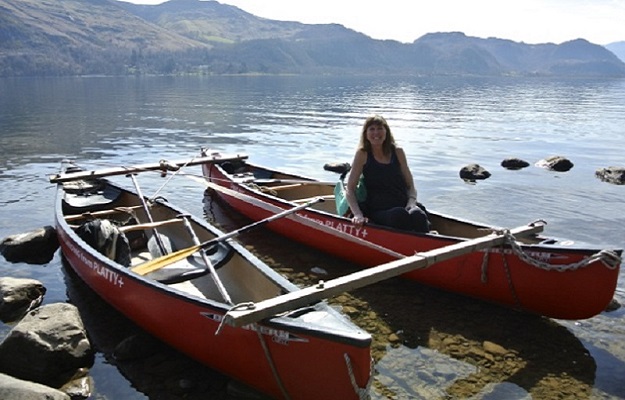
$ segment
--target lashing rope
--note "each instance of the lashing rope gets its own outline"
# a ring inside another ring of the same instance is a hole
[[[350,356],[346,353],[344,353],[344,358],[347,366],[349,378],[353,388],[355,392],[360,400],[370,400],[370,386],[372,381],[371,377],[368,381],[367,384],[364,388],[360,388],[357,383],[355,377],[352,366]]]
[[[275,380],[283,396],[286,400],[290,400],[290,397],[280,377],[268,347],[263,337],[260,329],[252,328],[257,334],[266,358]],[[244,302],[232,306],[224,315],[215,333],[216,336],[221,333],[227,319],[228,314],[232,311],[244,309],[244,310],[255,309],[255,303],[251,302]]]
[[[227,318],[231,311],[242,310],[250,310],[255,308],[255,303],[251,302],[244,302],[232,306],[224,315],[219,325],[217,330],[215,331],[215,335],[219,335],[221,332],[226,322]]]

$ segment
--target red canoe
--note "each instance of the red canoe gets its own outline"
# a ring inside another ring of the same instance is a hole
[[[601,313],[612,300],[618,279],[622,250],[577,248],[552,238],[534,235],[505,245],[474,252],[424,268],[408,272],[402,276],[424,284],[524,311],[559,319],[586,319]],[[487,235],[498,228],[480,225],[429,211],[434,233],[423,234],[401,231],[373,224],[357,227],[349,219],[337,215],[333,182],[320,182],[308,177],[281,172],[252,164],[243,159],[236,161],[202,165],[203,173],[209,187],[232,207],[252,220],[259,220],[317,196],[323,196],[327,201],[267,225],[269,229],[294,240],[365,267],[372,267],[420,252],[425,252]]]
[[[236,242],[219,239],[223,234],[203,220],[190,216],[182,217],[183,211],[163,200],[143,202],[141,197],[98,176],[115,175],[114,169],[103,172],[68,172],[50,177],[51,181],[59,184],[56,205],[56,225],[63,255],[82,280],[106,301],[150,333],[193,358],[274,398],[305,399],[321,399],[325,398],[358,399],[366,392],[371,376],[371,336],[324,302],[318,303],[238,328],[221,323],[233,305],[261,301],[297,290],[296,286],[264,264]],[[160,245],[167,251],[196,247],[189,257],[170,253],[170,258],[160,258]],[[98,239],[106,239],[104,246],[90,245]],[[138,170],[151,169],[148,164]]]

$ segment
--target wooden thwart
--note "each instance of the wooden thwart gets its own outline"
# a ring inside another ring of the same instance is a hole
[[[184,166],[191,166],[219,162],[247,159],[248,155],[236,155],[234,156],[214,156],[198,158],[189,160],[172,162],[166,161],[155,163],[124,167],[116,167],[103,169],[99,170],[72,172],[61,174],[57,174],[49,176],[50,183],[60,183],[78,180],[91,179],[103,177],[129,174],[150,171],[160,171],[174,170]]]
[[[251,308],[230,310],[225,317],[225,322],[230,325],[238,327],[264,319],[291,310],[306,306],[314,302],[400,275],[413,270],[425,268],[442,261],[504,243],[507,236],[503,233],[495,233],[483,237],[459,242],[451,245],[420,253],[371,268],[364,269],[360,271],[325,282],[253,304]],[[544,227],[543,223],[536,223],[516,228],[509,232],[514,236],[526,236],[542,232]]]
[[[150,229],[159,227],[172,224],[185,222],[183,221],[185,220],[178,218],[171,219],[160,221],[144,223],[140,224],[130,225],[126,225],[119,228],[120,231],[125,233],[126,232],[139,230]]]
[[[320,197],[327,201],[336,199],[334,195],[321,195],[323,196],[308,197],[310,198],[294,199],[289,201],[291,201],[298,204],[308,202],[316,198],[318,198]]]
[[[254,183],[258,185],[265,185],[275,183],[283,184],[288,185],[311,185],[332,186],[336,185],[336,182],[330,181],[305,180],[305,179],[250,179],[249,183]],[[244,183],[248,183],[247,179],[242,182]]]
[[[64,218],[68,222],[78,220],[91,218],[95,218],[108,215],[121,213],[132,214],[133,210],[142,207],[142,205],[138,205],[134,206],[124,207],[119,207],[112,209],[82,213],[83,214],[69,215]]]

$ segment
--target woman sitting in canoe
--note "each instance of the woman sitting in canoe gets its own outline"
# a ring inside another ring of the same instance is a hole
[[[362,225],[370,220],[375,223],[399,229],[426,232],[430,231],[430,223],[426,213],[418,206],[416,190],[404,150],[396,145],[387,121],[381,116],[376,115],[367,118],[363,126],[357,151],[354,157],[346,188],[346,198],[353,215],[352,222],[357,225]],[[358,202],[356,195],[356,189],[362,173],[366,192],[366,200]]]

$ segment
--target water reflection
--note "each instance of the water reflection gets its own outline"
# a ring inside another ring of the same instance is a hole
[[[190,400],[221,399],[228,399],[226,390],[229,379],[221,374],[202,365],[172,348],[150,335],[107,304],[78,277],[68,264],[64,260],[63,271],[69,301],[77,307],[88,332],[91,343],[103,361],[97,362],[90,374],[94,380],[94,396],[99,399],[119,399],[130,400],[147,398],[169,400],[185,398]],[[116,349],[126,341],[132,341],[132,357],[127,356],[122,358],[116,356]],[[119,373],[128,381],[130,385],[121,384]]]

